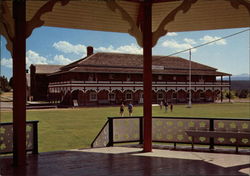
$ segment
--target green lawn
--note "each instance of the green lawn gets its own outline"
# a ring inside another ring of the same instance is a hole
[[[90,144],[102,127],[109,116],[110,117],[119,116],[119,107],[98,107],[96,108],[65,109],[51,110],[31,110],[27,111],[27,120],[39,120],[39,152],[59,150],[69,149],[76,148],[85,148],[90,147]],[[230,117],[237,118],[249,118],[250,114],[250,103],[237,103],[231,104],[196,104],[191,108],[186,108],[186,105],[174,105],[174,112],[168,112],[166,113],[158,107],[153,107],[153,116],[162,116],[185,117],[221,117],[226,118]],[[12,112],[1,112],[1,122],[8,122],[12,121]],[[133,116],[142,116],[142,106],[135,106]],[[125,111],[125,115],[129,115],[127,111]]]

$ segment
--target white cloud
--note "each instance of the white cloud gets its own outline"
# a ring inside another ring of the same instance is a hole
[[[173,40],[167,40],[163,42],[162,45],[164,47],[165,47],[175,50],[176,52],[179,51],[185,50],[193,47],[191,44],[187,43],[178,43],[177,41]],[[193,53],[194,52],[198,49],[192,49]]]
[[[53,64],[66,65],[72,62],[74,62],[68,58],[67,58],[62,55],[55,55],[52,62]]]
[[[34,51],[30,50],[29,49],[26,53],[26,64],[28,68],[31,64],[48,64],[48,59],[44,57],[39,55],[39,54]],[[14,59],[10,58],[8,59],[4,58],[2,59],[1,60],[1,66],[6,66],[4,67],[12,68],[12,60]]]
[[[196,44],[196,41],[193,39],[188,38],[184,38],[184,41],[189,44],[194,45],[192,44]]]
[[[66,41],[58,41],[60,42],[55,42],[53,45],[53,47],[62,52],[67,53],[73,53],[79,55],[85,55],[86,51],[86,46],[80,44],[74,45]]]
[[[132,43],[133,44],[121,46],[117,48],[115,48],[111,45],[108,47],[107,48],[103,47],[95,48],[96,51],[103,52],[108,52],[121,53],[136,54],[141,54],[143,53],[143,49],[136,45]]]
[[[39,55],[39,54],[34,51],[30,50],[29,49],[26,53],[26,65],[28,65],[28,66],[32,64],[48,64],[48,59],[44,57]]]
[[[211,42],[215,40],[220,39],[220,37],[214,36],[215,37],[211,36],[205,35],[207,36],[205,36],[202,38],[199,39],[204,43]],[[225,39],[222,39],[216,42],[210,44],[222,45],[226,45],[227,43]]]
[[[1,66],[8,67],[8,68],[12,68],[12,58],[6,59],[7,58],[2,58],[1,61]]]
[[[178,34],[174,32],[169,32],[168,31],[167,36],[172,36],[170,37],[174,36],[177,36]]]

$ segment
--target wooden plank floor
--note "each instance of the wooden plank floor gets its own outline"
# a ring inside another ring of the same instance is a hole
[[[12,157],[1,157],[0,174],[2,176],[9,176],[13,175],[22,176],[84,176],[104,176],[108,175],[117,176],[160,176],[164,175],[175,176],[209,176],[213,175],[220,176],[245,176],[250,174],[250,155],[223,154],[213,153],[162,150],[156,149],[150,153],[142,153],[141,149],[124,147],[108,147],[110,148],[89,149],[65,151],[41,153],[37,156],[33,155],[28,155],[28,163],[24,169],[16,169],[12,167]]]

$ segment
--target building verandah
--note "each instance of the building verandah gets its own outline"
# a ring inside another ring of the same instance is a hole
[[[117,105],[123,103],[121,102],[127,103],[131,102],[134,104],[143,104],[143,91],[142,86],[139,88],[133,88],[127,89],[127,87],[114,88],[110,87],[98,87],[95,88],[91,87],[88,91],[84,87],[80,88],[81,87],[65,88],[63,85],[62,88],[58,87],[54,88],[52,86],[49,88],[48,99],[51,103],[58,103],[64,105],[72,106],[74,100],[77,101],[77,106],[84,106],[107,105]],[[158,89],[153,84],[152,95],[152,104],[160,104],[161,101],[171,103],[187,103],[189,99],[189,92],[187,88],[176,88],[178,87],[170,88]],[[201,103],[210,102],[214,102],[219,99],[221,99],[221,88],[219,87],[215,88],[211,87],[205,88],[199,88],[193,87],[191,91],[192,93],[192,102]],[[229,90],[229,87],[223,87],[222,90]]]

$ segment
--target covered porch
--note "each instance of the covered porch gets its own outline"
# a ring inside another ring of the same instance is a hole
[[[189,152],[183,153],[168,151],[155,150],[151,153],[141,153],[142,149],[134,148],[122,148],[116,147],[95,149],[75,150],[57,152],[43,153],[38,155],[26,156],[26,99],[25,92],[26,88],[25,61],[26,40],[31,34],[34,29],[43,25],[55,27],[62,27],[93,30],[120,32],[125,32],[135,37],[139,45],[143,47],[144,63],[144,81],[143,85],[145,98],[144,103],[144,141],[143,152],[152,152],[152,47],[155,46],[159,38],[171,31],[176,32],[184,31],[217,29],[241,27],[249,27],[249,17],[250,5],[249,0],[235,1],[234,0],[226,1],[217,0],[213,1],[204,1],[190,0],[178,1],[168,0],[152,1],[148,0],[142,1],[138,0],[124,1],[74,1],[66,0],[34,1],[14,0],[12,4],[6,1],[1,2],[1,6],[3,14],[3,19],[1,22],[1,34],[8,40],[7,47],[13,55],[13,69],[14,91],[13,109],[14,157],[1,157],[1,175],[121,175],[180,175],[184,173],[188,175],[246,175],[250,170],[245,170],[249,165],[249,156],[241,155],[226,155],[209,153],[209,156],[203,156],[207,153],[201,153]],[[12,167],[13,161],[16,166],[23,166],[21,167]]]

